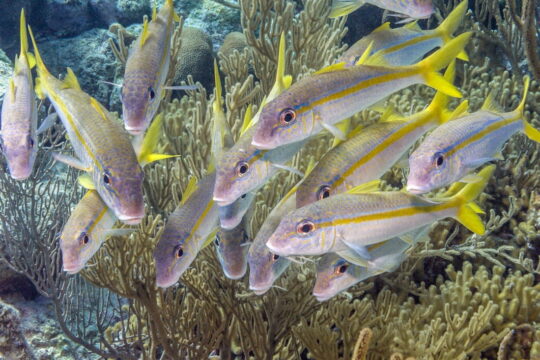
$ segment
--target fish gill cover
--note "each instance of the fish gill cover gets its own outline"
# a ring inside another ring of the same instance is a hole
[[[32,174],[24,181],[11,179],[3,155],[0,173],[0,259],[29,278],[40,293],[52,301],[59,326],[69,339],[84,348],[88,357],[132,359],[406,359],[532,359],[540,357],[540,181],[540,146],[520,133],[512,136],[501,151],[485,161],[496,164],[493,176],[485,178],[486,188],[474,171],[461,183],[433,191],[426,197],[435,208],[457,198],[467,189],[476,189],[474,202],[468,204],[468,215],[482,220],[486,230],[475,235],[451,218],[430,222],[427,229],[411,234],[396,233],[393,242],[403,241],[396,264],[382,261],[377,247],[343,247],[336,250],[342,258],[326,280],[342,279],[338,294],[312,296],[319,257],[290,257],[291,263],[264,295],[252,293],[247,277],[233,281],[223,274],[212,236],[176,284],[165,289],[156,286],[155,248],[175,207],[188,206],[199,181],[213,170],[219,159],[212,147],[215,96],[206,91],[213,86],[194,76],[187,76],[188,91],[172,95],[180,65],[194,62],[209,45],[193,46],[194,37],[183,38],[181,19],[173,32],[168,71],[158,113],[162,114],[161,135],[151,152],[178,155],[144,167],[145,216],[137,227],[117,222],[102,246],[77,275],[65,273],[58,239],[73,209],[86,191],[80,186],[93,187],[91,181],[74,168],[55,163],[52,153],[68,154],[74,149],[59,120],[42,128],[36,143],[38,150]],[[348,46],[341,42],[352,23],[381,13],[357,1],[319,0],[207,0],[194,4],[177,0],[175,6],[185,16],[221,9],[223,16],[241,23],[242,33],[230,33],[217,55],[221,76],[223,113],[236,142],[246,114],[256,114],[274,86],[281,49],[285,75],[291,75],[293,85],[311,77],[349,71],[335,62]],[[524,129],[535,138],[533,128],[540,129],[540,62],[537,49],[538,29],[534,0],[509,1],[501,8],[496,0],[474,1],[454,35],[473,30],[472,39],[466,47],[469,62],[456,61],[456,84],[470,108],[459,107],[460,99],[448,101],[449,121],[479,110],[486,101],[493,116],[516,108],[523,97],[524,75],[531,78],[523,113],[531,128]],[[352,116],[349,123],[330,125],[312,139],[259,190],[244,220],[245,231],[252,240],[276,204],[302,179],[333,145],[334,135],[344,141],[359,135],[363,129],[381,121],[405,120],[429,104],[436,92],[424,85],[413,85]],[[95,66],[114,53],[116,73],[122,74],[130,53],[128,42],[137,47],[137,27],[111,24],[110,46],[81,81],[81,89],[96,97],[109,110],[122,108],[97,90],[96,78],[121,84],[121,77],[104,79]],[[397,23],[421,18],[417,24],[391,24],[393,28],[433,30],[460,4],[453,1],[420,1],[418,11],[400,11],[395,3],[384,8],[398,14]],[[62,7],[59,1],[45,1],[47,8],[30,10],[28,2],[15,1],[26,9],[45,63],[57,61],[53,55],[61,41],[77,43],[77,38],[43,41],[64,34],[49,16],[44,24],[35,17]],[[0,322],[0,356],[25,359],[35,345],[25,344],[21,328]],[[351,200],[357,192],[398,191],[407,183],[407,158],[416,144],[375,185],[351,190]],[[107,18],[94,10],[107,2],[91,0],[92,16],[86,13],[74,33],[105,45],[99,28],[82,33],[80,27],[99,23],[88,16]],[[384,55],[358,56],[358,66],[385,68]],[[196,61],[206,66],[189,74],[213,74],[212,61]],[[112,1],[111,21],[125,19],[116,12],[126,4]],[[318,224],[310,219],[297,228],[298,233],[311,231]],[[40,109],[39,123],[51,112],[47,99]],[[294,119],[293,103],[282,115],[284,123]],[[337,8],[351,13],[346,17],[328,18]],[[84,0],[65,3],[76,14]],[[56,346],[55,357],[76,358]],[[432,83],[447,87],[441,76],[431,77]],[[171,255],[182,258],[182,248],[171,247]],[[2,313],[7,323],[16,317],[11,310]],[[148,23],[157,17],[162,1],[154,14],[148,12]],[[2,41],[12,55],[19,51]],[[382,7],[393,1],[369,2]],[[308,95],[318,95],[319,88],[312,87]],[[277,261],[280,254],[273,254],[267,261]],[[352,274],[352,279],[344,283],[344,274]],[[141,12],[151,11],[146,1]],[[86,245],[82,232],[79,246]],[[142,140],[134,138],[135,150]],[[353,287],[355,277],[364,279]],[[374,275],[365,281],[366,270]],[[144,90],[152,102],[151,89]]]

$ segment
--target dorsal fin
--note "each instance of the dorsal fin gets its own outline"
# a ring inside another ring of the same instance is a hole
[[[90,98],[90,103],[93,108],[97,111],[104,120],[107,120],[107,115],[106,115],[102,106],[95,98],[91,97]]]
[[[155,21],[157,18],[157,6],[156,1],[153,1],[152,10],[152,21]]]
[[[332,64],[328,66],[324,67],[313,74],[322,74],[330,72],[344,70],[346,67],[346,62],[340,62],[338,63]]]
[[[487,96],[484,101],[481,108],[483,110],[495,112],[501,112],[502,110],[500,106],[495,100],[493,91],[491,91]]]
[[[370,56],[366,59],[365,60],[362,65],[377,66],[388,66],[388,63],[384,56],[384,52],[381,50],[374,53],[374,54]]]
[[[390,22],[386,22],[384,23],[372,31],[372,34],[375,33],[382,31],[386,31],[391,29],[390,24]]]
[[[184,191],[182,195],[181,205],[184,205],[189,198],[189,197],[193,195],[193,194],[197,188],[197,180],[195,176],[190,176],[190,178],[185,190]]]
[[[180,22],[180,17],[174,10],[174,4],[173,0],[167,0],[167,5],[170,6],[173,13],[173,20],[177,22]]]
[[[380,186],[381,180],[377,179],[357,186],[350,189],[346,191],[346,193],[351,194],[365,193],[376,192],[380,191]]]
[[[242,136],[249,128],[250,123],[252,119],[252,106],[253,105],[249,104],[245,112],[245,113],[242,125],[240,132],[240,136]],[[264,103],[264,98],[263,101]]]
[[[347,119],[343,120],[335,125],[337,129],[339,129],[342,133],[346,135],[350,132],[351,122],[351,118],[345,118]],[[331,146],[331,148],[333,148],[340,144],[340,143],[344,141],[338,137],[334,137],[333,142]]]
[[[70,88],[78,90],[81,90],[81,88],[77,78],[73,71],[69,66],[67,69],[67,73],[64,79],[63,80],[63,84],[64,88]]]
[[[403,28],[409,29],[412,30],[421,30],[421,29],[418,24],[418,20],[411,22],[403,26]]]
[[[469,103],[468,105],[468,100],[465,100],[459,104],[448,116],[447,114],[447,119],[444,120],[446,121],[450,121],[462,116],[467,115],[468,111]]]
[[[145,14],[144,18],[143,27],[140,37],[140,47],[142,48],[147,40],[149,36],[148,25],[148,18]]]
[[[360,65],[364,64],[369,57],[372,51],[374,45],[374,41],[371,41],[364,51],[363,53],[355,64],[356,65]]]

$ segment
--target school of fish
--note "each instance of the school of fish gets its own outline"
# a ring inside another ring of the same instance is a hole
[[[456,34],[468,7],[464,0],[433,30],[423,30],[415,20],[428,18],[435,12],[431,0],[333,0],[330,17],[343,16],[369,3],[389,11],[407,25],[392,28],[387,22],[351,46],[334,63],[293,83],[285,68],[286,34],[281,34],[275,84],[254,115],[248,106],[239,138],[235,143],[225,115],[218,65],[214,64],[215,84],[211,146],[212,159],[201,180],[191,177],[178,206],[169,216],[154,251],[157,287],[166,288],[176,285],[202,249],[213,243],[225,277],[241,280],[249,269],[249,289],[259,296],[279,286],[275,283],[293,261],[316,255],[316,280],[312,294],[322,302],[366,279],[398,269],[415,243],[429,240],[429,228],[439,220],[452,217],[474,234],[484,234],[483,210],[474,202],[486,187],[507,140],[519,131],[535,142],[540,142],[540,132],[526,121],[525,106],[530,79],[525,76],[522,100],[513,111],[504,112],[489,94],[480,110],[469,114],[467,100],[449,110],[450,97],[462,98],[460,90],[454,85],[457,60],[468,61],[465,49],[472,33]],[[166,90],[195,88],[188,86],[166,86],[171,60],[171,43],[178,18],[172,0],[167,0],[159,11],[154,7],[150,22],[145,18],[142,31],[130,48],[122,84],[121,89],[123,128],[106,108],[82,89],[73,71],[68,68],[62,81],[48,71],[22,9],[20,19],[20,51],[2,104],[0,142],[10,176],[20,182],[32,176],[40,135],[60,119],[74,154],[54,153],[54,159],[82,171],[78,183],[88,190],[72,212],[59,237],[64,271],[74,274],[85,268],[109,236],[126,236],[137,229],[117,224],[138,225],[144,217],[143,167],[152,162],[178,156],[154,153],[161,131],[163,115],[157,113]],[[361,110],[379,109],[389,95],[418,83],[437,90],[428,107],[407,117],[385,107],[377,123],[348,130],[349,119]],[[301,175],[301,179],[272,210],[256,234],[249,234],[247,222],[258,191],[276,174],[285,170]],[[323,132],[329,132],[336,140],[317,163],[310,163],[305,175],[291,166],[291,160],[308,141]],[[410,168],[406,184],[401,191],[380,191],[380,177],[394,166]],[[38,99],[48,99],[56,111],[38,124]],[[442,195],[423,195],[450,185]],[[29,51],[28,34],[33,45],[33,54]]]

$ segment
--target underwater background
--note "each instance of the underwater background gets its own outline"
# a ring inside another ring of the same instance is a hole
[[[213,243],[203,249],[175,287],[162,289],[157,286],[153,252],[168,217],[182,199],[191,175],[201,180],[211,162],[212,123],[214,98],[214,58],[218,61],[222,81],[226,120],[237,140],[248,105],[259,106],[274,84],[281,33],[286,33],[286,72],[295,82],[334,62],[349,46],[388,20],[395,24],[400,20],[369,4],[345,17],[329,19],[332,0],[175,0],[175,9],[183,17],[174,34],[169,84],[199,84],[196,90],[168,91],[160,106],[164,121],[157,152],[181,156],[148,165],[144,170],[145,217],[132,234],[110,237],[78,275],[63,272],[59,236],[71,212],[86,191],[76,182],[80,172],[53,160],[52,151],[71,151],[60,123],[40,135],[38,155],[32,176],[22,182],[11,179],[3,156],[0,161],[0,359],[498,359],[540,359],[540,145],[516,133],[506,144],[493,176],[477,202],[485,212],[486,233],[475,235],[451,218],[431,224],[428,241],[415,244],[397,270],[372,277],[321,303],[312,294],[316,265],[310,261],[291,264],[268,292],[258,296],[249,289],[248,275],[233,281],[224,275]],[[53,76],[61,77],[69,66],[78,78],[82,89],[112,112],[122,113],[120,89],[104,82],[121,83],[129,47],[141,32],[144,16],[152,16],[152,0],[0,0],[0,95],[7,91],[15,56],[19,51],[19,14],[23,7],[45,63]],[[540,67],[539,36],[540,2],[533,0],[470,0],[465,18],[457,33],[474,31],[466,50],[470,61],[457,63],[455,83],[469,102],[470,112],[478,110],[490,92],[505,112],[516,108],[522,96],[524,75],[532,77],[524,114],[533,127],[540,128]],[[248,235],[252,240],[272,209],[300,178],[298,174],[282,171],[259,190],[245,222]],[[406,116],[421,110],[431,101],[435,90],[416,84],[389,97],[385,105]],[[309,141],[293,159],[292,167],[304,171],[333,145],[331,134]],[[460,3],[456,1],[434,1],[435,14],[418,22],[422,29],[434,29]],[[407,171],[396,165],[382,177],[384,190],[403,189]],[[380,113],[366,109],[354,116],[354,123],[369,125],[379,120]],[[53,110],[46,100],[40,108],[40,120]],[[156,1],[158,10],[165,1]]]

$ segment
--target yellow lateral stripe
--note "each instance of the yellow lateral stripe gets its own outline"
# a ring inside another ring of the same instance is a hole
[[[392,144],[401,139],[418,127],[422,126],[430,121],[430,116],[424,116],[426,115],[420,117],[417,121],[413,121],[408,123],[404,126],[386,138],[386,139],[376,146],[367,154],[349,167],[333,184],[335,186],[339,186],[360,167],[364,165],[384,151]]]
[[[388,54],[402,49],[408,46],[415,45],[423,41],[429,40],[438,36],[438,35],[435,31],[434,33],[427,35],[429,34],[423,35],[418,37],[404,42],[385,49],[381,50],[382,53]]]
[[[316,107],[332,101],[347,97],[355,93],[369,88],[370,87],[394,80],[405,78],[416,74],[417,70],[408,68],[400,72],[394,72],[388,73],[372,78],[359,81],[357,84],[349,88],[324,97],[298,109],[298,113],[309,111]],[[369,66],[374,68],[377,66]],[[392,70],[389,67],[388,70]]]
[[[409,207],[395,210],[391,210],[378,213],[358,216],[353,216],[349,218],[340,219],[336,219],[319,223],[315,225],[321,228],[332,226],[347,225],[347,224],[389,219],[408,216],[411,216],[424,213],[431,213],[448,209],[456,206],[458,204],[454,201],[450,201],[445,203],[430,205],[422,207]]]
[[[486,135],[497,130],[518,120],[521,118],[521,114],[517,115],[509,118],[495,123],[491,125],[457,145],[447,152],[446,156],[449,156],[453,154],[474,142],[482,138]]]
[[[87,233],[92,233],[93,230],[101,220],[107,212],[109,207],[105,206],[104,207],[93,221],[90,227],[88,228]]]
[[[66,119],[74,132],[77,139],[82,145],[93,162],[94,166],[98,168],[98,170],[102,171],[101,164],[97,160],[94,154],[75,125],[72,115],[67,110],[67,106],[63,103],[58,94],[53,91],[53,89],[49,88],[49,94],[59,106],[63,111],[66,116]],[[46,81],[43,83],[47,83]]]
[[[194,234],[198,228],[204,220],[214,205],[214,201],[210,200],[205,208],[203,212],[199,217],[193,227],[190,231],[189,234],[184,241],[183,244],[187,244],[193,237]]]

